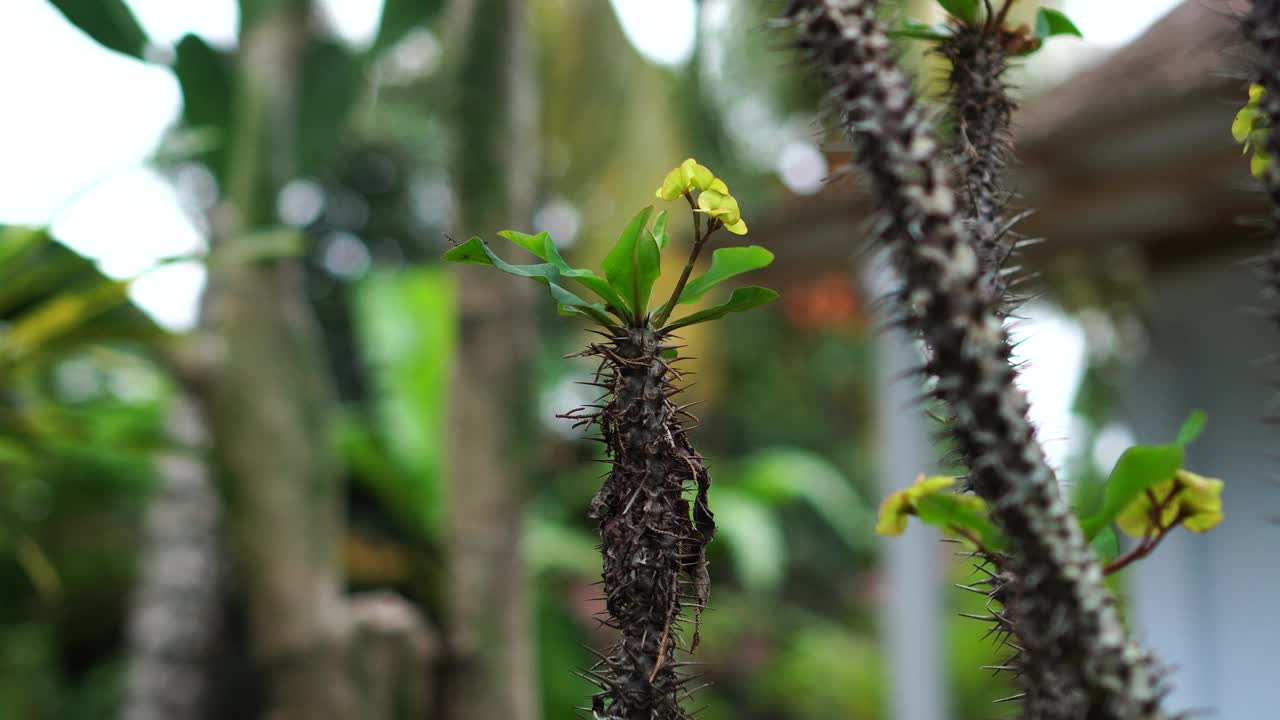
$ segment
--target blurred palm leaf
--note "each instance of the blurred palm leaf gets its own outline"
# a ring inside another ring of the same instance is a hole
[[[416,27],[427,25],[445,5],[444,0],[384,0],[383,12],[375,39],[369,51],[369,57],[373,58],[394,45]]]
[[[141,59],[149,40],[129,7],[123,0],[50,0],[51,4],[61,12],[67,20],[106,48]]]
[[[855,552],[865,551],[874,545],[874,509],[854,491],[849,481],[839,469],[818,454],[795,448],[776,448],[760,451],[750,456],[741,463],[734,478],[735,485],[762,504],[776,506],[788,503],[803,503],[826,522],[844,541],[848,548]]]
[[[0,380],[20,364],[80,347],[95,341],[117,339],[156,339],[164,334],[148,317],[128,302],[127,284],[106,278],[89,261],[54,241],[46,231],[26,228],[0,228],[0,323]]]
[[[441,479],[447,391],[456,336],[455,290],[452,277],[436,267],[391,273],[374,273],[355,287],[354,313],[357,339],[367,358],[377,395],[372,417],[365,427],[348,423],[343,448],[361,478],[388,509],[422,538],[437,538],[442,521]]]

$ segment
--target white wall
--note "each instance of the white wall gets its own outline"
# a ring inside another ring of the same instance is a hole
[[[1155,283],[1150,314],[1150,348],[1123,392],[1121,414],[1133,427],[1139,443],[1170,442],[1186,412],[1202,407],[1210,415],[1207,431],[1188,451],[1188,469],[1227,481],[1224,496],[1226,521],[1204,536],[1178,529],[1154,555],[1138,563],[1130,577],[1132,614],[1139,636],[1173,669],[1172,709],[1207,709],[1219,720],[1259,720],[1277,717],[1274,695],[1280,678],[1280,485],[1270,482],[1280,475],[1280,428],[1260,422],[1275,391],[1263,385],[1259,358],[1280,352],[1280,330],[1243,310],[1261,304],[1257,281],[1240,262],[1221,261],[1167,274]]]

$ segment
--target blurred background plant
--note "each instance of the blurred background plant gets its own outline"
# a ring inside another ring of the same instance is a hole
[[[642,24],[636,2],[228,0],[223,32],[188,33],[172,4],[135,0],[21,0],[0,11],[0,27],[31,27],[76,49],[76,67],[115,63],[171,78],[182,103],[174,118],[140,101],[123,122],[163,128],[163,141],[139,153],[167,205],[100,210],[118,167],[47,206],[1,199],[0,296],[0,718],[104,718],[124,711],[132,652],[124,631],[147,551],[142,519],[157,497],[159,457],[175,448],[170,427],[175,401],[194,396],[212,435],[212,452],[193,452],[213,470],[225,506],[230,589],[217,591],[224,637],[206,665],[218,702],[204,706],[208,717],[253,717],[288,698],[271,680],[277,646],[264,646],[259,597],[271,591],[250,566],[302,556],[312,575],[340,585],[342,625],[365,623],[357,605],[369,590],[391,590],[416,613],[410,680],[431,699],[386,701],[366,674],[344,679],[354,703],[388,708],[385,717],[407,717],[427,704],[442,718],[560,718],[591,695],[591,686],[573,675],[601,643],[598,556],[586,506],[599,483],[598,448],[554,415],[590,400],[579,384],[594,368],[560,359],[582,345],[581,329],[505,278],[484,279],[475,298],[437,260],[454,237],[512,228],[549,231],[576,265],[598,264],[626,215],[678,160],[693,154],[730,181],[743,206],[763,209],[751,237],[780,256],[764,283],[783,293],[779,304],[687,332],[706,428],[694,433],[712,471],[719,535],[711,547],[712,608],[703,618],[706,718],[888,718],[873,504],[881,494],[876,469],[874,326],[869,298],[854,283],[853,246],[778,245],[772,219],[811,200],[840,154],[816,137],[816,92],[772,46],[763,4],[718,1],[666,3]],[[993,656],[983,628],[959,619],[946,625],[947,671],[955,718],[987,717],[1004,684],[982,668]],[[1081,477],[1098,474],[1090,453],[1106,426],[1126,343],[1091,359],[1078,414],[1089,419],[1088,443],[1073,446]],[[1111,303],[1112,290],[1067,270],[1054,282],[1067,307],[1115,330],[1134,323],[1132,305]],[[262,429],[280,409],[308,461],[272,475],[286,442]],[[309,500],[281,515],[246,513],[258,492],[281,487]],[[68,152],[89,155],[94,118],[62,116]],[[51,105],[71,79],[30,72]],[[313,551],[274,560],[280,533]],[[329,617],[306,595],[292,598],[298,617]],[[498,320],[489,296],[527,308]],[[966,593],[948,593],[949,610],[975,612]],[[673,243],[689,242],[687,221],[672,219]],[[180,206],[177,225],[147,224]],[[679,268],[666,268],[657,294],[667,291]],[[109,98],[105,117],[130,98]],[[926,17],[924,1],[903,10]],[[21,181],[2,186],[21,199]]]

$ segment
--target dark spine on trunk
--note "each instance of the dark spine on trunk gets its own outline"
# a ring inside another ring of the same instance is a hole
[[[1010,194],[1005,185],[1005,174],[1012,155],[1012,116],[1016,106],[1004,77],[1010,63],[1001,35],[1003,30],[976,23],[956,26],[953,35],[939,44],[937,52],[949,62],[948,114],[954,134],[950,150],[956,164],[957,197],[961,220],[979,264],[979,292],[1002,320],[1018,302],[1011,295],[1006,266],[1020,238],[1011,230],[1017,219],[1005,220]],[[1072,720],[1076,708],[1069,680],[1055,675],[1055,662],[1038,658],[1023,639],[1022,617],[1029,611],[1018,576],[1011,570],[1011,559],[1007,553],[974,553],[975,565],[983,577],[967,588],[987,596],[991,633],[1009,654],[991,669],[1011,675],[1020,692],[1022,716],[1039,720]],[[979,459],[966,455],[962,439],[959,460],[965,468],[973,468]]]
[[[1154,720],[1168,717],[1161,708],[1161,692],[1147,656],[1130,643],[1093,551],[1061,494],[1027,417],[1027,400],[1014,383],[1008,339],[991,296],[982,290],[979,260],[962,227],[956,200],[924,107],[915,99],[910,82],[894,61],[894,50],[873,0],[791,0],[785,17],[796,30],[796,44],[828,87],[833,111],[852,142],[885,217],[884,236],[904,285],[898,299],[902,324],[923,337],[929,354],[924,373],[933,380],[933,395],[947,406],[961,454],[971,460],[970,484],[985,499],[1014,552],[1007,560],[1007,572],[1019,579],[1016,596],[1005,599],[1019,607],[1019,639],[1027,655],[1048,666],[1061,687],[1036,689],[1067,699],[1069,717],[1093,720]]]
[[[1003,316],[1009,308],[1006,264],[1016,245],[1016,238],[1002,219],[1010,198],[1004,183],[1004,173],[1012,154],[1011,117],[1016,107],[1004,78],[1009,61],[998,31],[993,32],[983,26],[966,24],[957,27],[951,37],[939,44],[938,51],[950,64],[947,99],[955,136],[953,151],[958,162],[958,198],[975,252],[978,256],[984,294],[995,304]]]
[[[602,720],[676,720],[688,717],[678,702],[688,678],[678,671],[677,651],[686,649],[679,632],[683,607],[692,604],[696,619],[709,593],[704,549],[714,533],[714,521],[706,503],[710,479],[701,459],[693,450],[680,420],[683,411],[671,401],[680,375],[661,354],[666,348],[655,330],[632,327],[608,344],[593,344],[587,353],[602,358],[599,380],[609,399],[596,417],[612,461],[612,471],[591,504],[592,517],[598,520],[609,625],[619,631],[618,641],[586,675],[602,689],[593,699],[593,715]],[[692,509],[685,491],[695,491]],[[697,647],[696,628],[689,648]]]

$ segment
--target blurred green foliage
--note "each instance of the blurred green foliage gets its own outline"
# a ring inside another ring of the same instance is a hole
[[[125,299],[123,284],[105,278],[87,261],[57,243],[43,230],[0,228],[0,436],[0,650],[0,717],[77,719],[110,716],[117,700],[124,606],[131,587],[139,517],[151,486],[150,457],[162,444],[161,425],[167,393],[166,380],[138,349],[162,336],[155,326]]]
[[[399,559],[376,568],[355,567],[362,555],[348,553],[352,584],[394,586],[439,621],[445,433],[456,336],[456,294],[450,274],[431,261],[449,246],[444,232],[491,232],[466,224],[497,210],[504,173],[455,154],[462,135],[501,146],[494,89],[504,82],[498,52],[458,58],[447,3],[388,0],[371,48],[353,48],[332,37],[314,37],[303,54],[297,146],[300,175],[321,197],[316,216],[284,229],[279,197],[262,195],[255,228],[302,241],[306,292],[320,321],[344,412],[336,439],[351,491],[348,525],[352,544],[374,536]],[[779,305],[725,318],[714,333],[692,339],[703,358],[699,442],[714,475],[713,502],[722,531],[711,548],[714,585],[699,657],[715,686],[705,691],[708,718],[884,718],[886,680],[874,621],[877,573],[872,525],[871,336],[856,314],[821,327],[797,322]],[[0,718],[110,718],[119,697],[122,619],[139,539],[136,531],[168,401],[168,380],[145,353],[164,337],[126,300],[123,289],[41,231],[4,229],[0,239]],[[602,259],[632,210],[618,199],[646,196],[671,163],[693,153],[736,181],[734,191],[749,208],[783,197],[742,119],[761,107],[770,130],[810,126],[816,90],[777,60],[766,33],[742,31],[764,21],[762,8],[735,2],[719,23],[702,22],[694,57],[685,67],[654,67],[631,49],[608,3],[532,2],[542,103],[508,111],[536,113],[540,132],[539,205],[568,211],[577,232],[557,238],[589,262]],[[526,379],[547,423],[526,432],[532,488],[524,545],[536,598],[537,662],[544,718],[562,717],[591,693],[571,671],[593,661],[585,646],[599,646],[598,556],[586,506],[600,481],[595,446],[549,421],[580,400],[566,390],[593,369],[559,357],[580,347],[579,331],[566,322],[538,322],[542,348]],[[223,194],[233,189],[228,149],[239,125],[236,52],[188,34],[175,45],[171,64],[184,100],[183,117],[170,142],[197,131],[203,140],[172,160],[208,169]],[[105,46],[143,60],[149,42],[123,0],[58,0],[63,15]],[[958,620],[951,636],[953,683],[961,717],[988,717],[990,646]],[[469,41],[500,47],[502,26],[481,21],[466,27]],[[266,2],[240,0],[241,28],[251,28]],[[258,251],[222,260],[253,263],[264,256],[261,233],[250,238]],[[670,241],[686,248],[689,228],[673,220]],[[342,264],[341,251],[366,261]]]

